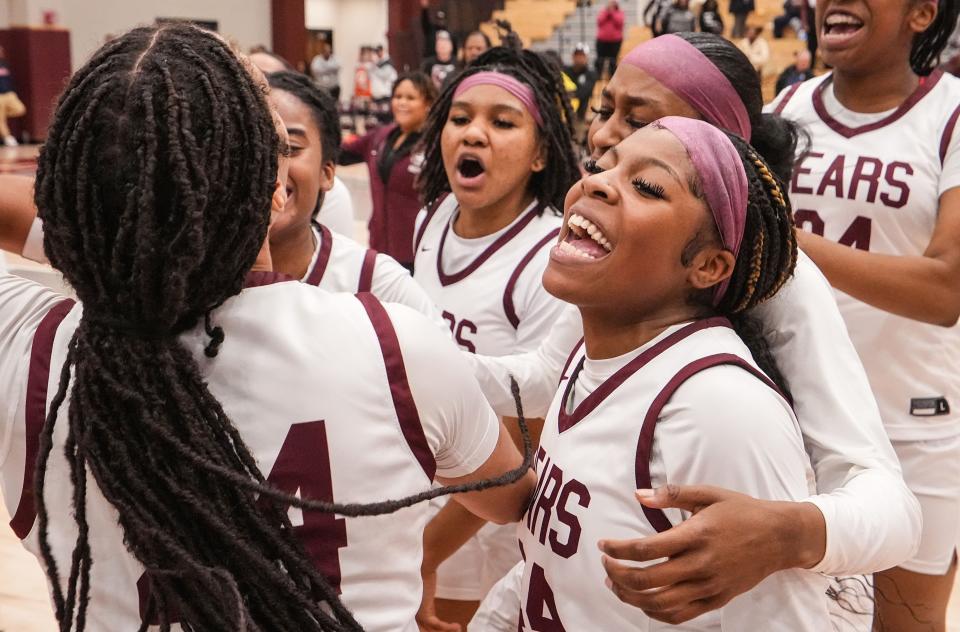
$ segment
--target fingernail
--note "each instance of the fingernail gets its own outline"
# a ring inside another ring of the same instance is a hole
[[[652,489],[637,489],[636,492],[636,496],[643,499],[652,498],[655,496],[655,491]]]
[[[613,591],[613,585],[611,579],[607,576],[604,580],[605,586],[612,591]]]
[[[597,542],[597,546],[599,550],[603,551],[605,550],[606,542],[605,540],[600,540]]]

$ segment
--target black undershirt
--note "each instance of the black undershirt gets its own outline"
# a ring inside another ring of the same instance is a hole
[[[398,127],[392,130],[384,142],[377,165],[378,173],[380,178],[385,185],[388,182],[391,171],[396,161],[401,159],[410,154],[413,148],[420,138],[421,132],[413,132],[407,135],[399,147],[394,148],[396,141],[402,133],[402,128]]]

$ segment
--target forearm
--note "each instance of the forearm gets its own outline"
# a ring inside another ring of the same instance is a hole
[[[424,550],[422,567],[428,571],[435,570],[440,564],[451,556],[485,525],[487,521],[473,514],[454,499],[451,499],[428,524],[424,532]]]
[[[798,231],[799,245],[815,262],[833,286],[855,298],[882,310],[907,318],[943,326],[953,326],[960,315],[960,286],[951,266],[945,262],[928,256],[897,256],[872,253],[842,245],[804,231]]]
[[[30,177],[7,175],[0,175],[0,249],[16,254],[21,254],[37,212],[33,199],[33,191],[34,179]]]
[[[813,567],[815,571],[838,576],[868,574],[896,566],[912,556],[918,547],[921,530],[921,516],[919,504],[900,476],[895,473],[877,469],[869,469],[859,473],[833,492],[812,497],[804,505],[813,503],[818,506],[826,521],[826,550],[822,559]]]

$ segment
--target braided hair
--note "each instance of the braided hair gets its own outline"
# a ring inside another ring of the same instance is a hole
[[[560,72],[539,54],[518,48],[518,40],[510,32],[504,39],[508,45],[494,47],[480,55],[444,88],[431,110],[420,142],[424,152],[424,163],[418,182],[424,204],[430,206],[451,189],[443,163],[440,139],[448,118],[456,89],[465,78],[480,72],[493,71],[509,75],[531,87],[543,119],[543,127],[537,130],[547,152],[547,167],[532,176],[530,183],[533,195],[555,209],[562,209],[565,196],[570,187],[579,179],[580,175],[573,139],[573,125],[574,117]]]
[[[531,463],[530,449],[522,466],[495,479],[425,492],[409,498],[366,505],[343,505],[297,498],[269,486],[232,421],[204,383],[199,363],[177,336],[201,322],[211,339],[205,354],[215,357],[225,333],[211,322],[211,311],[239,292],[265,238],[278,165],[279,141],[264,93],[235,54],[214,34],[183,24],[135,29],[105,45],[76,73],[61,96],[38,165],[35,200],[45,227],[44,250],[81,298],[85,310],[68,346],[57,389],[40,435],[35,482],[39,544],[61,630],[85,630],[92,562],[86,510],[87,474],[116,511],[127,549],[144,567],[149,600],[140,631],[152,622],[169,631],[176,615],[184,630],[334,631],[362,629],[298,542],[286,512],[290,506],[351,516],[388,513],[432,497],[508,484],[523,476]],[[78,531],[65,591],[50,543],[44,482],[59,411],[70,389],[64,449],[73,489],[73,513]]]
[[[749,310],[772,298],[793,274],[798,252],[791,207],[783,182],[754,148],[736,135],[728,134],[741,157],[748,182],[748,201],[743,240],[726,292],[714,311],[729,318],[738,334],[751,351],[758,365],[784,394],[789,394],[789,388],[770,351],[759,322],[748,314]],[[707,237],[701,234],[694,237],[684,249],[681,258],[683,265],[689,265],[695,255],[706,243],[717,244],[721,241],[716,225],[710,222],[712,234]],[[707,310],[712,303],[713,287],[695,293],[690,299]],[[702,200],[698,185],[692,189]]]
[[[940,56],[947,44],[950,37],[957,25],[960,12],[960,3],[956,0],[937,0],[938,9],[936,17],[932,23],[926,30],[915,37],[911,48],[910,57],[911,66],[915,73],[922,76],[928,75],[940,64]]]
[[[319,133],[323,163],[337,163],[342,137],[336,101],[330,94],[305,75],[294,71],[281,71],[268,74],[267,80],[271,88],[289,93],[298,99],[310,112]],[[320,199],[313,213],[313,220],[320,213]]]

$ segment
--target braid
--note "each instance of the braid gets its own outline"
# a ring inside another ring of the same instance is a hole
[[[538,132],[547,152],[547,165],[541,172],[533,174],[530,184],[533,194],[554,209],[562,209],[564,197],[569,189],[579,178],[580,174],[573,139],[573,125],[574,117],[560,72],[538,53],[500,45],[486,51],[457,76],[441,93],[432,108],[426,124],[421,142],[424,153],[424,163],[418,182],[424,204],[428,206],[451,190],[443,162],[440,139],[447,121],[457,86],[467,77],[479,72],[494,71],[509,75],[532,87],[544,124]]]
[[[742,245],[726,292],[716,309],[720,313],[728,316],[740,336],[750,349],[759,366],[778,386],[785,395],[789,393],[788,387],[771,354],[759,322],[746,313],[774,296],[793,274],[797,257],[797,246],[792,220],[792,211],[781,181],[751,146],[737,136],[729,135],[742,158],[748,182],[748,199],[746,220]]]
[[[937,0],[938,11],[933,23],[922,33],[915,37],[910,54],[910,62],[914,72],[921,76],[929,75],[940,62],[940,56],[957,24],[960,13],[960,3],[956,0]]]

